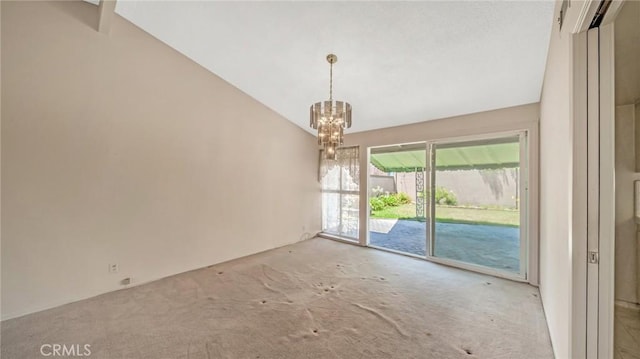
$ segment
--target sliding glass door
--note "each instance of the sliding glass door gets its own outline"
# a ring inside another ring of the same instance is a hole
[[[448,262],[480,267],[519,277],[525,277],[526,259],[526,238],[523,225],[526,212],[522,211],[526,198],[526,191],[521,180],[526,170],[523,159],[526,137],[523,133],[514,135],[455,142],[435,142],[430,144],[431,166],[431,199],[432,207],[431,256]]]
[[[527,263],[527,196],[526,179],[528,175],[527,160],[527,137],[524,131],[511,133],[443,140],[370,148],[368,178],[369,229],[367,244],[373,247],[421,257],[446,264],[517,279],[526,279]]]

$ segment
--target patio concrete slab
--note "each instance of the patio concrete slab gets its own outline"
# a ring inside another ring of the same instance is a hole
[[[436,222],[436,234],[434,246],[434,254],[438,257],[447,258],[488,267],[514,273],[518,273],[520,269],[520,251],[519,228],[515,227],[469,224],[447,223]],[[426,223],[412,220],[399,220],[387,234],[370,232],[370,244],[376,246],[422,256],[426,255]]]
[[[399,219],[389,219],[371,218],[369,224],[369,230],[377,233],[388,234],[395,225]]]

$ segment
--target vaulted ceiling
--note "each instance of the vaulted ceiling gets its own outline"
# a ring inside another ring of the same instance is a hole
[[[115,9],[117,13],[308,131],[310,103],[328,99],[329,66],[325,58],[328,53],[336,53],[339,59],[334,68],[334,99],[349,101],[353,107],[353,132],[393,126],[530,103],[539,101],[547,54],[554,3],[550,1],[521,1],[335,2],[324,1],[306,2],[129,1],[119,1]]]

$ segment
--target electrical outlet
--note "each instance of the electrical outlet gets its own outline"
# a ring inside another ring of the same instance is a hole
[[[131,282],[131,278],[127,277],[120,281],[121,285],[129,285]]]
[[[116,262],[116,264],[109,264],[109,273],[117,273],[119,270],[119,266]]]

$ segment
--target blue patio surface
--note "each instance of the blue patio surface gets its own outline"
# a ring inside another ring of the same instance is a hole
[[[449,223],[436,222],[435,226],[436,232],[434,247],[434,254],[438,257],[447,258],[511,272],[518,273],[520,269],[520,251],[519,228],[513,227],[486,225]],[[425,236],[426,226],[425,222],[410,220],[398,220],[388,233],[370,232],[370,245],[386,248],[422,256],[426,255],[426,243]]]

